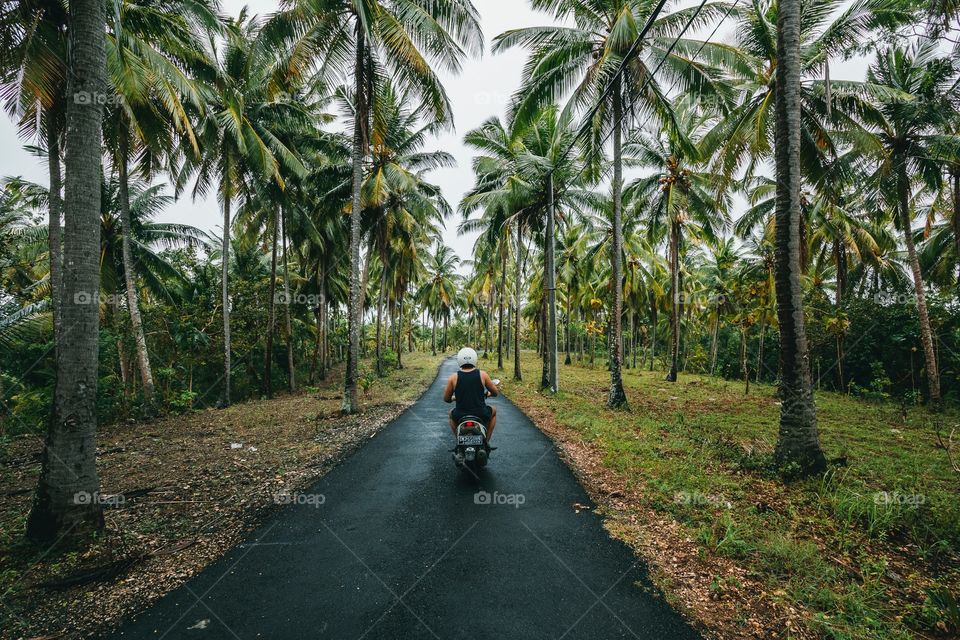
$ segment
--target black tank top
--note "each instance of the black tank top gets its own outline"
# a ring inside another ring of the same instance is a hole
[[[468,371],[458,370],[455,389],[456,408],[464,414],[480,416],[486,410],[485,399],[485,389],[479,368]]]

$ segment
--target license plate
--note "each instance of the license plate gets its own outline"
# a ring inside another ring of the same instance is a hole
[[[458,436],[458,445],[475,446],[482,445],[483,441],[483,437],[479,435],[472,435],[468,436]]]

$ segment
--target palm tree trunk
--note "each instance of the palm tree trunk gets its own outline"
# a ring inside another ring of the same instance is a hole
[[[41,462],[40,475],[26,527],[27,538],[44,543],[85,536],[103,529],[104,523],[102,509],[98,499],[99,483],[96,466],[96,448],[98,364],[101,150],[102,136],[102,100],[71,101],[67,106],[65,196],[64,263],[72,266],[63,276],[62,340],[56,351],[57,369],[53,409]],[[98,98],[105,89],[105,31],[104,4],[99,0],[70,0],[69,36],[71,53],[69,66],[67,96],[82,93]]]
[[[135,281],[132,251],[132,232],[130,214],[128,167],[128,152],[129,142],[126,134],[121,134],[118,170],[122,244],[122,256],[127,303],[134,337],[137,361],[143,387],[145,402],[148,412],[152,411],[155,390],[146,341],[141,318]]]
[[[955,246],[955,254],[957,274],[957,293],[960,297],[960,169],[952,174],[953,206],[953,231]]]
[[[59,343],[58,339],[62,326],[61,310],[62,304],[62,240],[61,227],[62,203],[61,194],[62,190],[60,156],[60,124],[58,112],[50,108],[47,112],[47,140],[49,183],[48,205],[49,209],[48,242],[50,267],[51,305],[54,323],[55,346]]]
[[[403,369],[402,358],[403,344],[402,335],[404,322],[403,311],[403,302],[401,297],[397,304],[396,336],[397,370]]]
[[[520,361],[520,302],[522,270],[520,260],[522,237],[521,225],[517,222],[516,236],[516,262],[514,302],[514,379],[518,381],[522,380],[521,366]]]
[[[679,239],[680,231],[678,222],[672,220],[671,224],[669,257],[671,274],[671,314],[670,318],[671,328],[671,367],[666,378],[667,381],[676,382],[678,378],[678,365],[680,342],[680,330],[681,296],[679,254]]]
[[[742,373],[745,384],[745,395],[749,394],[750,382],[748,363],[748,354],[747,350],[748,334],[748,328],[746,324],[744,324],[741,329],[741,335],[740,356]]]
[[[290,292],[288,250],[286,231],[287,231],[284,211],[282,207],[280,207],[280,232],[283,255],[284,294],[287,302],[285,309],[286,338],[289,384],[289,388],[291,392],[296,392],[296,382],[291,313],[291,307],[292,301]]]
[[[345,414],[351,414],[359,410],[357,390],[360,338],[363,299],[360,285],[361,195],[363,172],[363,160],[365,152],[367,106],[365,96],[366,89],[365,66],[365,45],[363,27],[358,20],[356,28],[355,91],[356,96],[352,156],[352,201],[350,233],[349,317],[348,322],[348,346],[343,397],[341,410]]]
[[[319,285],[320,295],[319,303],[321,316],[321,324],[320,328],[322,333],[321,346],[320,369],[318,376],[320,380],[326,379],[327,374],[331,361],[329,339],[329,307],[326,297],[326,267],[322,265],[320,273],[320,281]]]
[[[572,365],[571,351],[571,347],[570,343],[571,339],[571,293],[568,288],[566,296],[565,313],[565,365]]]
[[[611,285],[613,302],[610,321],[610,365],[611,383],[607,403],[609,408],[625,408],[628,404],[622,381],[622,298],[623,290],[622,255],[623,237],[622,214],[622,110],[620,81],[613,87],[613,150],[614,172],[612,185],[613,209],[613,224],[611,248]]]
[[[800,155],[801,100],[800,95],[801,71],[800,50],[801,6],[800,2],[784,2],[778,8],[778,55],[776,100],[775,147],[777,188],[776,193],[776,242],[775,279],[780,331],[781,411],[778,441],[775,452],[775,460],[780,467],[794,466],[801,474],[811,473],[824,469],[827,464],[820,445],[815,404],[813,398],[809,357],[800,280],[801,268],[801,236],[800,223],[802,215],[800,199],[801,180]]]
[[[920,323],[921,339],[925,360],[925,372],[927,379],[930,408],[934,411],[941,411],[942,403],[938,368],[921,269],[912,233],[912,219],[909,200],[909,178],[905,159],[900,157],[897,170],[897,187],[900,213],[911,271],[913,278],[918,312]]]
[[[765,339],[767,312],[767,306],[765,302],[761,310],[759,345],[756,369],[755,380],[758,384],[760,381],[761,373],[763,365],[763,360]]]
[[[447,309],[444,314],[443,321],[442,349],[443,353],[447,353],[448,349],[448,336],[449,314],[449,309]]]
[[[658,317],[656,302],[656,298],[652,298],[650,304],[650,319],[651,323],[650,338],[650,358],[649,371],[654,372],[654,367],[656,348],[656,340]]]
[[[380,285],[378,294],[376,324],[375,335],[375,371],[378,376],[383,376],[382,361],[382,353],[381,348],[383,313],[385,291],[387,282],[386,271],[386,260],[384,255],[381,255],[381,274]]]
[[[278,249],[279,223],[279,216],[275,214],[273,221],[273,229],[271,245],[271,267],[270,278],[268,322],[264,360],[264,371],[263,394],[268,398],[272,397],[272,378],[273,344],[276,321],[276,303],[277,299],[276,290],[277,255]],[[289,305],[291,300],[284,298],[284,302]]]
[[[715,371],[718,348],[718,339],[720,320],[720,309],[719,306],[715,309],[716,316],[712,332],[711,343],[711,352],[710,375],[714,375]]]
[[[497,369],[503,370],[504,346],[504,301],[506,294],[506,280],[507,258],[505,250],[501,258],[500,284],[497,292],[498,300],[498,319],[497,342],[497,356],[498,362]]]
[[[431,337],[431,345],[432,355],[435,356],[437,355],[436,342],[436,333],[437,325],[436,318],[434,315],[433,319]]]
[[[550,390],[554,393],[558,393],[558,364],[556,282],[555,235],[555,197],[553,176],[551,172],[548,178],[548,203],[545,230],[545,264],[546,274],[545,283],[547,290],[547,307],[545,331],[545,349],[548,353],[548,380]]]
[[[230,407],[231,400],[230,396],[231,388],[231,349],[229,284],[228,279],[229,271],[231,204],[232,197],[231,189],[228,185],[224,193],[223,215],[223,229],[221,267],[221,300],[223,320],[224,348],[224,389],[222,401],[222,407]],[[224,174],[224,181],[229,180],[229,169],[225,169]]]

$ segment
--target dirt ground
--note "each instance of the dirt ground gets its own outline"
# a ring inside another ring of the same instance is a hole
[[[142,423],[106,426],[98,436],[98,466],[107,527],[103,537],[82,550],[48,550],[26,544],[21,533],[39,472],[40,437],[19,437],[0,452],[0,476],[3,480],[0,512],[0,638],[84,638],[149,605],[221,556],[266,516],[331,469],[415,401],[435,377],[440,358],[415,353],[405,358],[405,368],[373,383],[363,392],[361,414],[347,417],[339,415],[341,375],[335,370],[324,383],[303,392],[235,405],[225,410],[209,410]]]

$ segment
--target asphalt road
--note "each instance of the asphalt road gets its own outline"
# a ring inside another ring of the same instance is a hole
[[[490,464],[478,479],[455,469],[450,456],[451,438],[445,419],[448,408],[440,398],[445,377],[456,368],[450,359],[423,398],[290,505],[284,507],[235,549],[112,634],[110,638],[193,639],[408,639],[661,638],[675,640],[701,637],[650,590],[644,567],[624,544],[610,538],[591,509],[575,511],[574,504],[591,505],[586,493],[558,457],[550,441],[508,400],[496,398],[499,417]]]

